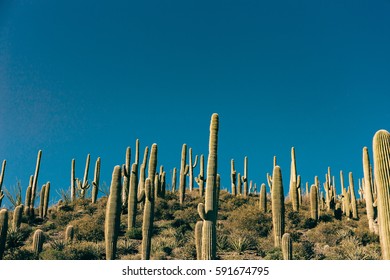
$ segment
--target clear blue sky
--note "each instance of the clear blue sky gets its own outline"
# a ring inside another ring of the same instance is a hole
[[[266,181],[266,173],[272,171],[272,158],[275,154],[281,167],[286,191],[288,187],[290,167],[290,148],[296,147],[297,169],[304,182],[311,182],[316,174],[323,181],[328,165],[336,176],[339,190],[338,171],[353,172],[356,180],[362,176],[362,147],[366,145],[372,150],[372,137],[378,129],[390,129],[390,0],[367,1],[281,1],[76,1],[48,0],[22,1],[0,0],[0,160],[7,159],[7,168],[4,181],[5,187],[15,185],[17,177],[23,185],[23,196],[30,176],[34,171],[37,151],[43,149],[39,186],[49,180],[54,189],[69,188],[71,159],[76,158],[76,177],[82,178],[86,155],[91,154],[90,180],[92,180],[94,163],[99,155],[102,159],[102,181],[109,183],[114,165],[124,163],[126,146],[134,147],[136,138],[140,138],[141,148],[156,142],[159,148],[158,165],[163,164],[167,171],[180,165],[181,145],[186,142],[197,154],[207,154],[210,115],[215,112],[219,113],[220,123],[218,169],[224,187],[230,187],[230,158],[236,159],[237,172],[242,172],[244,155],[249,157],[249,179],[259,184]]]

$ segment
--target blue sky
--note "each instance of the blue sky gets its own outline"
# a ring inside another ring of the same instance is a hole
[[[162,1],[22,1],[0,0],[0,160],[7,159],[4,187],[15,185],[18,177],[25,191],[29,177],[34,171],[37,151],[43,149],[39,186],[49,180],[54,189],[67,189],[70,184],[70,166],[72,157],[76,159],[76,177],[82,177],[86,155],[91,154],[90,181],[93,175],[93,165],[99,155],[102,159],[102,181],[109,183],[113,167],[123,163],[127,146],[134,148],[136,138],[140,139],[141,149],[156,142],[159,148],[158,165],[163,164],[167,171],[180,166],[181,145],[186,142],[196,155],[203,153],[207,156],[210,114],[217,112],[220,116],[219,153],[218,169],[224,187],[230,186],[230,159],[235,158],[237,171],[242,172],[244,155],[249,157],[249,179],[259,184],[266,181],[266,173],[272,171],[272,156],[277,155],[287,190],[290,170],[290,150],[293,145],[296,149],[297,169],[304,182],[311,182],[316,174],[323,181],[328,165],[339,182],[338,171],[353,172],[356,180],[362,176],[362,146],[371,148],[373,135],[379,129],[390,129],[390,1]]]

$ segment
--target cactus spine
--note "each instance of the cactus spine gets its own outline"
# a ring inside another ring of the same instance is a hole
[[[8,229],[8,213],[7,209],[1,209],[0,212],[0,260],[2,260],[4,252]]]
[[[117,165],[114,168],[112,175],[112,179],[110,189],[110,193],[107,204],[106,208],[105,227],[105,235],[106,257],[107,260],[111,260],[115,259],[116,253],[118,235],[120,228],[121,201],[121,193],[122,189],[121,182],[121,167]]]
[[[207,169],[206,191],[205,198],[205,204],[199,203],[198,208],[198,213],[203,221],[202,232],[202,260],[212,260],[216,258],[216,223],[218,207],[217,178],[217,157],[218,139],[219,119],[218,114],[214,113],[211,118],[209,142],[209,151]]]
[[[260,211],[264,213],[267,212],[267,202],[266,185],[263,183],[260,188],[259,201],[259,207]]]
[[[375,232],[375,212],[373,204],[374,200],[373,199],[372,180],[372,176],[370,166],[370,161],[369,157],[368,148],[364,146],[363,151],[363,164],[364,180],[362,185],[363,185],[364,194],[366,205],[367,216],[369,227],[370,232]]]
[[[138,178],[137,177],[137,165],[135,162],[132,166],[132,168],[130,178],[129,194],[128,199],[128,229],[130,230],[135,228],[136,217],[137,209],[137,195],[138,191],[137,187],[137,182]]]
[[[187,145],[183,143],[181,157],[180,173],[179,192],[179,201],[181,205],[183,204],[185,196],[186,182],[186,176],[188,173],[189,169],[189,165],[186,164],[187,150]]]
[[[100,169],[101,161],[100,157],[98,157],[95,164],[94,179],[92,183],[92,203],[96,203],[97,199],[98,191],[99,191],[100,175]]]
[[[189,148],[189,175],[189,190],[192,191],[193,191],[193,186],[194,180],[193,171],[194,169],[197,165],[198,159],[198,155],[195,156],[195,159],[193,163],[192,154],[192,148]]]
[[[3,197],[4,199],[4,194],[2,190],[2,186],[4,177],[6,164],[6,160],[3,160],[0,176],[0,208],[1,206]]]
[[[289,233],[284,233],[282,237],[282,249],[283,259],[286,260],[292,260],[292,241],[291,237]]]
[[[200,170],[198,175],[195,179],[198,185],[199,189],[199,193],[201,197],[204,195],[204,187],[205,183],[204,172],[204,157],[203,153],[200,157],[199,162],[200,166]]]
[[[382,258],[386,260],[390,260],[390,134],[385,130],[380,130],[375,133],[373,140],[374,170],[375,181],[377,188],[377,206],[378,210],[379,232],[382,254]]]
[[[272,219],[273,223],[274,241],[274,247],[281,247],[281,238],[284,233],[285,223],[285,216],[284,195],[282,177],[281,169],[277,164],[274,168],[272,178],[272,195],[271,193],[272,201]]]
[[[42,230],[41,229],[37,229],[34,234],[33,237],[33,251],[35,254],[37,258],[41,252],[42,252],[44,240],[44,235]]]
[[[294,211],[299,211],[299,193],[298,193],[300,189],[300,177],[297,177],[296,164],[295,149],[293,146],[291,149],[291,160],[290,181],[290,198],[292,202],[293,210]]]
[[[319,216],[318,209],[319,209],[318,204],[318,193],[317,186],[314,184],[313,184],[310,189],[310,214],[311,218],[317,221]]]

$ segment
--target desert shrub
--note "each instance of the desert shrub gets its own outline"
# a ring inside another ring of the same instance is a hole
[[[234,210],[246,204],[249,201],[241,196],[226,196],[225,201],[225,202],[220,204],[220,207],[222,211],[227,211],[229,212]]]
[[[283,258],[282,252],[280,248],[274,247],[273,248],[266,252],[264,258],[266,260],[282,260]]]
[[[307,240],[305,240],[299,243],[294,243],[293,252],[293,259],[304,260],[309,260],[314,259],[315,255],[314,247],[314,243],[311,242]]]
[[[55,223],[61,227],[63,227],[67,225],[72,221],[78,218],[80,216],[71,211],[58,211],[53,213],[52,212],[51,218]]]
[[[6,250],[10,250],[12,254],[15,250],[16,250],[24,245],[24,242],[26,238],[22,231],[18,230],[11,229],[9,230],[8,230],[6,242]]]
[[[301,218],[299,212],[295,211],[290,211],[292,212],[288,212],[287,217],[287,223],[290,227],[291,228],[295,228],[299,227],[301,222]]]
[[[156,202],[154,215],[155,220],[161,220],[161,219],[165,220],[169,220],[173,218],[172,212],[166,200],[164,199],[157,199]]]
[[[307,218],[307,220],[306,218],[303,224],[303,228],[306,229],[310,229],[314,228],[317,224],[317,221],[311,218]]]
[[[339,245],[334,248],[335,255],[339,256],[340,259],[347,260],[371,260],[380,258],[380,246],[363,246],[359,239],[354,236],[349,236],[342,240]]]
[[[228,219],[225,227],[231,232],[238,229],[244,231],[253,232],[254,236],[266,237],[269,233],[271,229],[271,220],[270,216],[260,212],[256,206],[252,205],[245,205],[232,211]]]
[[[197,211],[197,208],[184,208],[186,209],[174,211],[173,215],[176,222],[177,221],[176,223],[180,223],[195,224],[199,219],[200,221],[199,215]]]
[[[235,252],[239,254],[253,247],[254,241],[248,233],[242,232],[234,232],[234,233],[230,235],[228,239],[229,243],[229,247]]]
[[[137,254],[139,252],[138,249],[139,241],[126,239],[120,239],[122,240],[118,240],[117,251],[117,255],[120,256]]]
[[[332,222],[333,220],[333,216],[329,214],[325,214],[327,213],[320,215],[319,218],[319,222],[323,222],[325,223]]]
[[[132,228],[134,229],[127,230],[125,236],[127,239],[131,239],[142,240],[142,228]]]
[[[35,254],[30,250],[29,250],[22,248],[17,248],[17,249],[12,251],[9,253],[4,255],[3,259],[6,260],[35,260],[36,258]]]
[[[105,217],[104,213],[100,213],[94,217],[89,216],[85,216],[81,219],[72,222],[75,230],[75,237],[79,240],[89,241],[96,242],[104,240],[104,225]]]

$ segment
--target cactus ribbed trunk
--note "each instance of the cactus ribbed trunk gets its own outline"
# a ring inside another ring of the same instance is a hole
[[[21,204],[17,206],[16,206],[14,210],[13,217],[12,226],[14,230],[18,230],[20,227],[22,221],[23,209],[24,211],[24,206],[25,205]]]
[[[153,229],[154,211],[154,206],[155,202],[154,197],[154,193],[152,181],[148,177],[145,182],[145,198],[142,229],[142,247],[141,254],[142,260],[150,260],[151,245],[151,241]]]
[[[137,194],[138,196],[137,182],[138,178],[137,177],[137,165],[135,162],[132,166],[132,168],[130,178],[129,194],[128,199],[128,229],[131,230],[135,228],[136,217],[137,209]]]
[[[0,212],[0,260],[2,260],[5,248],[6,241],[8,229],[8,210],[6,209],[1,209]]]
[[[75,159],[72,159],[71,166],[71,201],[74,202],[76,201],[76,184],[75,186],[76,181],[75,172]]]
[[[199,195],[202,197],[204,194],[204,187],[205,183],[204,176],[204,155],[202,154],[199,159],[200,169],[199,174],[195,179],[198,185],[199,189]]]
[[[193,171],[197,164],[198,160],[198,155],[195,156],[195,159],[193,163],[192,154],[192,148],[189,148],[189,182],[189,190],[192,191],[193,191],[194,179]]]
[[[65,231],[65,242],[70,243],[72,243],[74,236],[74,229],[73,225],[68,225]]]
[[[112,175],[112,179],[110,189],[110,193],[107,204],[106,208],[105,225],[105,235],[106,257],[107,260],[111,260],[115,259],[117,246],[117,241],[120,228],[121,201],[121,193],[122,189],[121,182],[121,167],[117,165],[114,168]]]
[[[349,182],[351,193],[351,199],[352,217],[354,219],[358,219],[358,217],[357,202],[355,193],[354,184],[353,176],[352,172],[349,172]]]
[[[248,195],[248,158],[249,157],[245,156],[244,161],[244,175],[241,177],[243,185],[243,196],[245,199]]]
[[[299,211],[299,196],[298,192],[300,187],[300,183],[297,177],[296,164],[295,149],[293,146],[291,149],[291,161],[290,180],[290,190],[289,188],[291,203],[292,201],[293,211]]]
[[[390,260],[390,134],[385,130],[380,130],[375,133],[373,140],[374,169],[374,174],[377,191],[377,203],[379,226],[379,232],[382,255],[383,260]]]
[[[198,213],[203,221],[202,232],[202,260],[212,260],[216,259],[216,223],[218,208],[218,191],[217,158],[218,141],[219,119],[218,114],[214,113],[211,118],[210,126],[209,147],[207,170],[206,191],[204,204],[200,203],[198,206]]]
[[[37,157],[36,166],[34,174],[32,188],[31,193],[31,197],[29,214],[33,216],[34,214],[34,209],[36,193],[37,185],[38,181],[38,177],[40,168],[40,164],[42,153],[41,149],[40,151],[39,149]]]
[[[176,183],[177,173],[177,169],[176,166],[173,170],[172,177],[172,184],[171,189],[172,193],[175,193],[176,191]]]
[[[284,233],[285,225],[285,216],[284,195],[282,177],[281,168],[277,165],[273,169],[272,184],[272,219],[273,223],[274,243],[274,247],[281,247],[281,238]]]
[[[187,152],[187,145],[185,144],[183,144],[182,148],[181,159],[180,172],[179,191],[179,201],[181,205],[183,204],[185,196],[186,184],[186,176],[188,173],[189,167],[190,166],[186,164]]]
[[[42,252],[44,240],[44,235],[42,230],[41,229],[37,229],[34,234],[33,237],[33,251],[35,254],[37,258],[41,252]]]
[[[317,221],[319,216],[318,211],[319,207],[318,206],[318,193],[317,186],[314,184],[313,184],[310,189],[310,217],[316,221]]]
[[[6,160],[3,160],[2,165],[0,176],[0,208],[2,204],[2,199],[4,198],[4,194],[2,190],[3,181],[4,177],[6,164]]]
[[[42,213],[43,218],[47,217],[49,203],[50,195],[50,182],[47,182],[46,184],[44,196],[43,208],[43,212]]]
[[[237,192],[236,188],[237,176],[236,169],[235,171],[234,159],[231,159],[231,194],[234,196],[236,196]]]
[[[131,150],[128,146],[126,150],[125,163],[122,168],[123,183],[122,192],[122,206],[125,207],[127,206],[128,202],[129,189],[130,179],[130,172],[131,174],[130,168]]]
[[[292,254],[292,241],[291,237],[289,233],[284,233],[282,237],[282,249],[283,259],[286,260],[291,260],[293,259]]]
[[[375,216],[375,212],[373,204],[374,200],[373,201],[373,197],[372,176],[370,166],[370,161],[369,157],[368,148],[364,146],[363,151],[363,165],[364,179],[363,183],[364,195],[366,204],[366,208],[367,216],[369,227],[370,232],[374,232],[375,230],[374,221],[376,217]]]
[[[96,203],[99,189],[100,177],[100,169],[101,161],[100,157],[98,157],[95,164],[94,179],[92,183],[92,203]]]
[[[264,213],[267,212],[267,198],[266,189],[266,185],[263,183],[260,188],[259,201],[259,207],[260,211]]]
[[[203,225],[203,221],[197,221],[197,223],[195,225],[195,235],[194,233],[195,239],[195,244],[196,250],[197,260],[202,260],[202,235]]]

